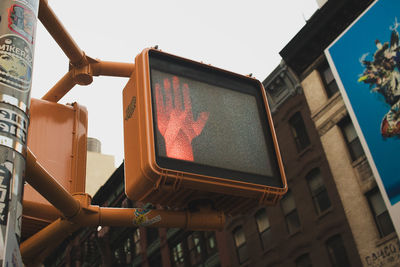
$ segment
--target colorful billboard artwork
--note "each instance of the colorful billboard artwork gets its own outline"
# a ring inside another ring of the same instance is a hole
[[[394,205],[400,201],[400,166],[399,162],[400,142],[400,44],[399,40],[400,22],[400,0],[378,0],[368,10],[325,51],[335,74],[345,102],[353,121],[356,120],[355,127],[362,132],[360,139],[364,138],[364,144],[368,145],[367,155],[373,167],[375,176],[379,184],[379,177],[384,190],[383,195],[387,195],[390,204]]]
[[[399,66],[400,62],[399,39],[399,35],[397,29],[399,25],[396,18],[395,23],[391,30],[390,42],[386,42],[383,44],[378,40],[375,41],[377,48],[371,60],[366,59],[368,53],[361,58],[361,62],[365,67],[365,69],[358,81],[369,85],[372,92],[378,93],[382,96],[384,101],[388,106],[389,111],[383,118],[381,125],[381,133],[383,137],[400,137],[400,79]]]

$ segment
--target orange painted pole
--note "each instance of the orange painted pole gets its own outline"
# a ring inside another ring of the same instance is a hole
[[[73,69],[67,73],[41,98],[45,100],[53,102],[57,102],[67,93],[73,88],[76,84],[73,73]]]
[[[36,158],[33,154],[28,147],[27,158],[27,164],[26,172],[27,170],[27,175],[26,179],[28,183],[44,197],[67,218],[75,216],[79,212],[80,208],[80,203],[67,191],[37,162]]]
[[[64,239],[74,232],[79,229],[80,226],[69,221],[68,220],[58,219],[28,239],[21,243],[20,248],[21,253],[24,263],[26,264],[33,260],[36,255],[42,252],[47,249],[54,244]]]
[[[105,76],[126,77],[130,77],[132,73],[134,70],[134,64],[132,63],[124,63],[118,62],[102,61],[98,60],[98,63],[91,64],[94,76],[99,76],[103,75]]]
[[[47,0],[40,0],[39,11],[39,19],[50,34],[54,39],[65,54],[71,61],[72,65],[78,66],[84,63],[85,59],[84,53],[78,46],[62,24],[54,12],[49,6]]]
[[[48,172],[37,162],[35,157],[28,147],[27,157],[27,181],[56,208],[64,214],[67,219],[58,219],[31,237],[21,244],[20,249],[22,257],[25,263],[35,262],[34,255],[47,255],[51,250],[53,245],[63,240],[70,234],[84,226],[113,226],[138,227],[136,226],[149,227],[182,228],[192,230],[222,230],[225,223],[225,217],[223,212],[217,212],[208,207],[199,206],[199,211],[194,212],[184,211],[154,210],[149,210],[137,208],[130,209],[124,208],[114,208],[102,207],[90,205],[91,201],[91,197],[87,194],[83,193],[78,193],[71,196],[62,186],[58,184]],[[38,207],[31,206],[27,203],[28,212],[36,212]]]
[[[78,46],[62,24],[48,4],[47,0],[40,0],[39,13],[39,19],[56,42],[70,60],[72,68],[67,74],[42,97],[42,99],[53,102],[57,102],[77,84],[84,85],[89,85],[92,81],[92,75],[97,76],[101,75],[123,77],[130,77],[130,76],[134,69],[134,64],[130,63],[108,62],[103,62],[89,58],[85,54]]]
[[[159,210],[149,210],[137,208],[112,208],[100,207],[99,221],[99,225],[106,226],[122,226],[127,227],[134,226],[172,228],[180,228],[194,230],[222,230],[225,223],[225,215],[221,212],[209,209],[205,209],[198,212]],[[84,219],[81,223],[85,224]]]
[[[69,235],[76,231],[81,227],[88,226],[94,227],[99,225],[106,226],[135,227],[139,226],[145,227],[181,228],[191,230],[222,230],[225,223],[225,215],[221,212],[213,211],[209,209],[204,209],[197,212],[158,210],[149,210],[137,208],[128,209],[126,208],[106,208],[88,205],[84,206],[90,202],[90,196],[82,194],[77,198],[80,198],[82,208],[76,216],[68,220],[58,219],[22,243],[20,247],[22,257],[25,263],[34,262],[36,255],[50,253],[55,243],[59,243]]]
[[[56,220],[62,216],[61,212],[52,206],[50,206],[38,203],[32,201],[28,201],[24,200],[23,203],[23,215],[26,216],[30,217],[41,218],[49,222],[52,222]]]
[[[80,204],[80,210],[75,216],[68,219],[82,226],[117,226],[130,227],[135,226],[173,228],[181,228],[193,230],[222,230],[225,223],[225,216],[223,212],[213,210],[208,206],[198,206],[199,211],[192,212],[190,211],[179,211],[133,208],[118,208],[102,207],[91,205],[91,198],[88,194],[82,193],[77,193],[73,195]]]
[[[77,84],[86,85],[92,83],[92,76],[105,76],[126,77],[130,77],[134,69],[134,64],[130,63],[113,62],[105,61],[95,60],[89,59],[94,62],[89,64],[78,69],[74,67],[59,80],[41,99],[53,102],[57,102],[64,96]]]
[[[175,211],[163,210],[154,210],[118,208],[111,208],[94,206],[90,205],[91,200],[90,196],[84,193],[73,196],[68,192],[37,162],[35,157],[28,147],[27,158],[27,181],[33,187],[51,203],[56,208],[63,213],[63,215],[76,223],[85,226],[95,226],[99,225],[110,226],[141,226],[164,227],[174,227],[196,229],[222,229],[225,221],[225,217],[223,213],[204,208],[198,212]]]

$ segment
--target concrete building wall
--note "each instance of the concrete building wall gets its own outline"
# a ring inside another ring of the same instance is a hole
[[[301,82],[307,102],[310,108],[312,120],[313,120],[320,136],[321,142],[324,150],[349,224],[361,259],[364,266],[398,266],[399,260],[394,261],[391,263],[383,260],[379,260],[378,253],[386,246],[395,246],[397,239],[394,233],[382,239],[380,238],[379,233],[365,194],[376,185],[365,156],[353,161],[350,156],[348,148],[342,132],[338,124],[342,119],[348,115],[346,108],[339,92],[338,92],[328,99],[320,76],[318,70],[312,70]],[[385,263],[382,265],[374,265],[381,262]]]
[[[307,100],[307,103],[310,110],[311,114],[315,114],[322,106],[321,103],[325,103],[328,99],[323,87],[322,81],[318,71],[314,70],[303,80],[302,79],[301,84],[304,90],[304,94]]]
[[[107,180],[115,170],[115,157],[111,155],[106,155],[101,153],[101,145],[100,141],[94,138],[88,138],[87,166],[86,171],[86,193],[92,196],[96,193],[99,189]]]

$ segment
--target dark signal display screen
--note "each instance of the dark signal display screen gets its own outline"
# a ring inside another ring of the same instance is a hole
[[[281,187],[282,183],[273,143],[259,83],[255,81],[203,65],[189,62],[152,51],[150,51],[149,60],[150,66],[155,146],[157,163],[160,167],[194,173],[271,186]]]

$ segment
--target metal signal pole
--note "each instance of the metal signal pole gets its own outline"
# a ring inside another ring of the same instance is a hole
[[[22,209],[22,201],[26,163],[27,143],[27,134],[29,119],[30,92],[32,79],[33,57],[35,41],[36,24],[38,15],[39,0],[0,0],[0,7],[0,265],[5,266],[23,266],[19,249],[21,231]]]

